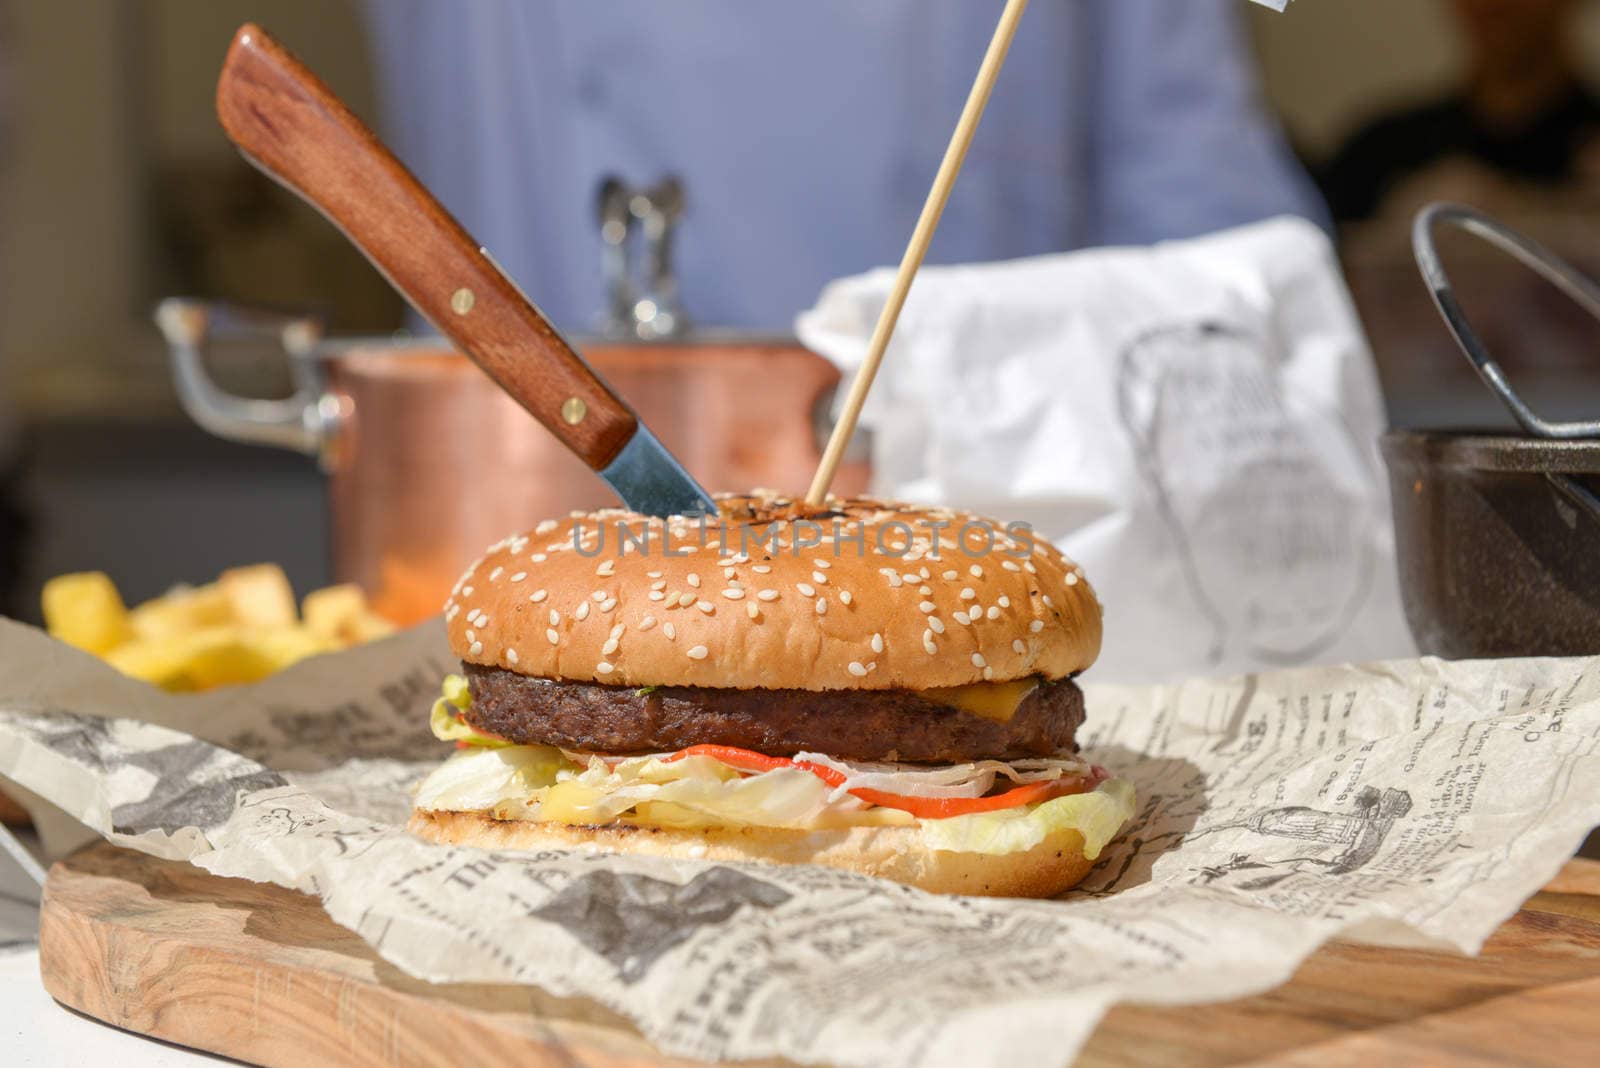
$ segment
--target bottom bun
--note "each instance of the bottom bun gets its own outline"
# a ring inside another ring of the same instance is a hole
[[[412,834],[437,843],[492,849],[581,849],[685,859],[823,865],[895,881],[935,893],[1036,898],[1052,897],[1078,884],[1094,864],[1083,855],[1084,841],[1077,830],[1067,829],[1051,835],[1029,850],[999,855],[930,850],[914,826],[863,827],[815,831],[738,827],[684,830],[627,825],[583,826],[523,820],[499,820],[480,812],[415,810],[408,825]]]

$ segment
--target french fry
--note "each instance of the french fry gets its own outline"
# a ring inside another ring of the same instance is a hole
[[[339,639],[346,627],[367,611],[366,595],[353,582],[319,589],[307,594],[302,603],[301,614],[306,627],[314,633],[329,639]]]
[[[217,583],[227,598],[234,621],[243,625],[272,627],[294,625],[298,619],[293,591],[283,570],[277,564],[258,564],[224,571]]]
[[[355,584],[342,584],[317,590],[307,595],[302,604],[302,617],[307,628],[320,635],[337,641],[342,645],[358,644],[388,636],[396,631],[396,625],[371,610],[363,592]]]
[[[199,587],[178,587],[159,597],[138,605],[130,612],[130,621],[137,637],[148,640],[179,637],[195,631],[230,624],[233,619],[231,604],[219,585],[210,584]]]
[[[86,572],[58,576],[46,582],[41,595],[43,613],[49,634],[67,643],[92,653],[103,654],[134,636],[128,612],[118,591],[109,577],[102,572]]]

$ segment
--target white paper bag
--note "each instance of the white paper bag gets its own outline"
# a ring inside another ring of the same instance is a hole
[[[1008,520],[1027,520],[1082,564],[1107,607],[1105,648],[1091,678],[1140,683],[1293,664],[1405,656],[1415,651],[1404,625],[1396,580],[1389,503],[1376,441],[1385,419],[1372,361],[1326,236],[1304,220],[1282,218],[1201,238],[1142,248],[1101,249],[995,264],[924,268],[915,283],[861,422],[871,430],[876,493],[960,505]],[[860,362],[893,276],[887,269],[832,283],[796,324],[801,340],[851,374]]]

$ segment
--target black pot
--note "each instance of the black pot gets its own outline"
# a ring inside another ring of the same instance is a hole
[[[1600,654],[1600,442],[1551,440],[1474,433],[1394,431],[1384,435],[1380,445],[1389,471],[1400,582],[1409,627],[1422,652],[1450,658]]]

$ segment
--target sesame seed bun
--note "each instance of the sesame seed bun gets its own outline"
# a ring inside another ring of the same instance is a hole
[[[411,817],[408,830],[419,837],[440,843],[498,850],[577,849],[728,862],[747,861],[777,864],[818,864],[896,881],[936,893],[1035,898],[1053,897],[1078,884],[1094,863],[1083,855],[1084,842],[1079,832],[1069,828],[1054,833],[1029,850],[1000,855],[931,850],[915,826],[862,827],[834,830],[803,831],[747,827],[714,828],[690,831],[617,824],[598,827],[520,820],[499,820],[480,812],[417,810]]]
[[[1090,666],[1101,645],[1101,607],[1080,568],[1026,528],[947,509],[863,499],[829,500],[824,510],[811,510],[772,493],[720,498],[721,515],[702,527],[696,519],[663,520],[619,510],[575,514],[503,540],[466,571],[444,607],[452,649],[464,661],[531,676],[617,685],[790,689],[924,689],[1030,677],[1065,678]]]

